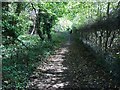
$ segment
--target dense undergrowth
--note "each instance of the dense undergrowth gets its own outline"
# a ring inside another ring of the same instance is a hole
[[[97,59],[96,61],[96,65],[97,65],[103,70],[111,76],[113,81],[115,82],[113,83],[116,83],[119,87],[120,83],[120,76],[119,78],[120,74],[120,60],[117,54],[116,58],[115,56],[112,56],[108,54],[106,54],[102,52],[95,52],[95,50],[93,50],[93,48],[88,45],[84,43],[86,47]],[[108,61],[111,63],[106,62]]]
[[[41,41],[39,40],[37,35],[32,36],[28,35],[24,35],[20,37],[24,43],[27,47],[27,48],[22,45],[20,45],[20,43],[15,44],[15,45],[2,46],[3,65],[2,72],[3,70],[3,86],[2,84],[3,90],[12,89],[18,90],[19,89],[24,89],[26,85],[29,78],[29,77],[38,65],[50,55],[53,53],[54,53],[54,49],[59,47],[61,43],[65,41],[65,39],[63,35],[62,34],[54,33],[53,34],[53,39],[52,41],[44,40],[46,41]],[[29,41],[30,39],[30,43]]]
[[[81,43],[81,41],[84,45],[89,51],[94,57],[95,55],[96,60],[95,61],[96,65],[97,65],[106,73],[112,77],[112,79],[114,82],[115,83],[119,86],[120,84],[120,76],[119,78],[120,74],[120,59],[119,54],[114,55],[116,54],[110,55],[110,53],[105,53],[102,51],[97,51],[97,48],[99,47],[93,47],[90,45],[84,42],[83,41],[79,36],[79,34],[78,33],[74,33],[73,36],[77,43]]]

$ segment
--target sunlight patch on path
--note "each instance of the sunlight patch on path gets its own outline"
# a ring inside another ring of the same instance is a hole
[[[66,85],[68,85],[68,82],[66,81],[64,81],[64,75],[68,73],[64,71],[68,70],[67,69],[67,67],[63,66],[63,62],[65,59],[65,55],[68,51],[68,46],[66,42],[65,46],[62,47],[55,51],[55,54],[50,56],[46,61],[41,64],[43,65],[38,66],[37,69],[30,78],[30,81],[28,85],[27,86],[28,89],[32,89],[33,90],[33,89],[46,90],[55,90],[59,88],[63,88]]]

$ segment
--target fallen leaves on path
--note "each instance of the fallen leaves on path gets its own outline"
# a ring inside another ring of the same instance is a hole
[[[96,90],[106,89],[106,88],[111,88],[111,89],[110,90],[115,90],[113,89],[112,89],[117,87],[114,83],[111,77],[95,64],[96,59],[85,47],[83,43],[80,43],[79,45],[73,41],[71,43],[69,42],[65,43],[62,47],[55,51],[55,54],[51,55],[48,59],[39,66],[38,66],[36,70],[30,78],[30,82],[28,83],[27,88],[30,90],[61,90],[61,89],[65,90],[65,88],[74,90],[75,89],[79,90],[80,88],[83,90],[86,88],[96,88]]]

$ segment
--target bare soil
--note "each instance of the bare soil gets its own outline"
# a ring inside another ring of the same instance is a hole
[[[62,45],[60,46],[62,47],[57,50],[54,51],[56,52],[52,55],[40,65],[37,68],[33,74],[32,76],[31,74],[30,80],[27,86],[27,89],[30,90],[119,90],[115,83],[113,81],[110,75],[104,71],[105,70],[95,64],[96,60],[97,60],[92,53],[88,50],[87,49],[82,42],[76,42],[69,34],[68,36],[68,41]]]

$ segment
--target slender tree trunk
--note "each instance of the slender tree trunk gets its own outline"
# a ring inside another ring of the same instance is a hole
[[[112,37],[110,41],[109,47],[111,47],[115,37],[115,31],[113,31]]]
[[[105,48],[105,53],[107,51],[108,45],[108,40],[111,32],[107,30],[106,31],[106,35]],[[107,9],[107,13],[106,11],[107,17],[108,18],[109,18],[109,14],[110,6],[110,2],[108,2]]]
[[[108,31],[106,31],[106,36],[105,47],[105,51],[107,51],[108,47],[108,40],[110,36],[111,31],[106,30]]]
[[[31,3],[32,7],[36,14],[36,18],[35,29],[41,40],[43,41],[44,39],[42,35],[42,33],[40,29],[40,25],[41,17],[39,16],[41,16],[40,12],[41,10],[39,8],[38,13],[37,15],[36,10],[33,4],[34,3]]]
[[[94,33],[96,38],[95,41],[96,45],[97,43],[97,41],[98,35],[96,30],[95,33]]]
[[[44,39],[42,35],[42,33],[40,29],[40,15],[41,17],[40,13],[40,9],[39,8],[38,13],[36,19],[36,23],[35,28],[37,32],[37,33],[41,39],[41,40],[45,40]]]
[[[107,13],[106,13],[108,18],[109,18],[109,14],[110,6],[110,2],[108,2],[107,9]]]
[[[103,31],[101,29],[99,39],[99,45],[102,49],[102,43]]]

